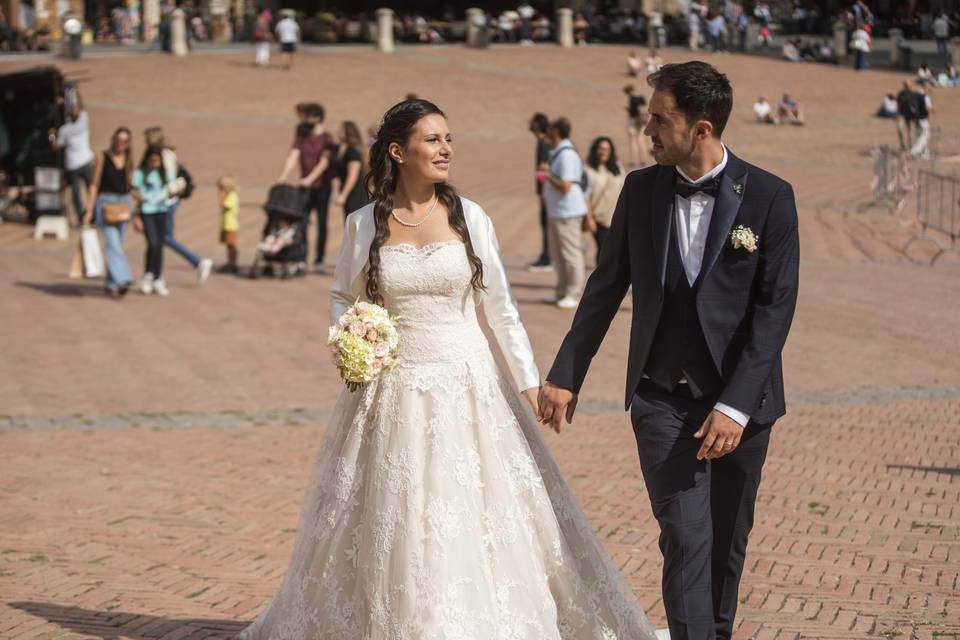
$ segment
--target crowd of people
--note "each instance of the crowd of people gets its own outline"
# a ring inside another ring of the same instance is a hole
[[[112,297],[123,298],[132,288],[146,295],[170,296],[170,289],[164,276],[164,254],[167,247],[183,258],[196,272],[197,282],[204,285],[214,269],[213,259],[196,254],[175,237],[175,219],[182,200],[192,197],[194,182],[161,127],[148,127],[143,133],[144,152],[139,157],[134,154],[133,132],[126,126],[116,127],[106,148],[97,154],[91,146],[89,116],[74,89],[68,95],[68,116],[63,126],[49,132],[50,145],[63,153],[65,173],[71,194],[72,211],[78,226],[97,226],[105,244],[106,292]],[[366,205],[367,151],[372,141],[365,141],[358,125],[351,121],[341,123],[335,135],[324,128],[325,110],[318,103],[302,103],[295,106],[298,119],[291,148],[276,183],[296,185],[303,195],[300,216],[304,225],[309,225],[315,211],[318,228],[313,270],[324,273],[328,208],[331,203],[347,213]],[[222,273],[238,273],[239,200],[235,178],[223,175],[217,181],[216,204],[208,207],[219,215],[219,242],[224,246],[226,259],[215,271]],[[143,269],[139,279],[135,279],[123,247],[130,228],[145,235],[146,245]],[[288,226],[266,226],[257,250],[273,255],[293,240]],[[306,264],[293,265],[302,272]]]

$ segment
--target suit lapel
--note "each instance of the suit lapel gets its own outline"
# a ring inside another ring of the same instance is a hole
[[[662,289],[664,283],[672,220],[675,208],[675,195],[674,191],[675,171],[674,167],[661,166],[658,171],[654,192],[653,207],[651,218],[652,228],[652,238],[654,247],[655,264],[658,268],[659,280]]]
[[[746,165],[728,150],[728,161],[722,177],[711,218],[699,279],[703,280],[710,272],[728,238],[740,207],[748,176]]]

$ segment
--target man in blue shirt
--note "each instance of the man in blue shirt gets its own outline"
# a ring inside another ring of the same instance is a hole
[[[543,196],[549,220],[549,248],[558,276],[555,295],[545,300],[563,309],[575,309],[578,304],[584,281],[584,254],[582,241],[583,223],[588,210],[582,184],[584,172],[582,160],[569,139],[571,128],[570,122],[565,118],[559,118],[551,123],[548,129],[548,136],[554,148],[549,157],[550,170],[544,182]]]

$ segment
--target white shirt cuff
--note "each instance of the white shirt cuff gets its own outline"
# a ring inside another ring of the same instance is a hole
[[[746,427],[750,420],[750,416],[734,408],[722,403],[717,402],[713,410],[719,411],[736,422],[742,427]]]

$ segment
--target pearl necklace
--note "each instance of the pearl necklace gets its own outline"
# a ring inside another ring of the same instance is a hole
[[[439,201],[438,195],[435,197],[433,204],[423,218],[419,222],[413,223],[406,222],[398,217],[396,210],[392,210],[391,213],[392,217],[400,224],[405,227],[414,228],[421,226],[433,213]]]

